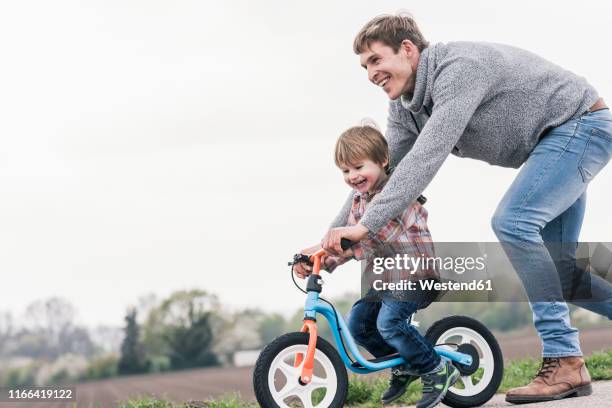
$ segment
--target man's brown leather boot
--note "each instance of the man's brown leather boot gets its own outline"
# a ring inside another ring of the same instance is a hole
[[[584,396],[592,394],[591,379],[582,357],[561,357],[559,358],[544,358],[540,370],[532,382],[526,386],[510,389],[506,395],[506,401],[513,403],[522,403],[546,401],[560,399],[571,396]]]

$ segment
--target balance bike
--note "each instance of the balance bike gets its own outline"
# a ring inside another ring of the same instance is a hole
[[[323,249],[310,256],[297,254],[289,265],[308,261],[314,266],[306,287],[307,298],[305,304],[303,325],[300,332],[293,332],[282,335],[266,346],[257,359],[253,375],[253,384],[257,400],[263,408],[287,408],[299,406],[306,408],[343,408],[347,396],[348,384],[347,368],[356,374],[367,374],[404,364],[405,360],[398,354],[367,360],[360,352],[343,318],[329,302],[319,296],[322,290],[320,275],[322,257],[327,254]],[[497,391],[503,376],[503,356],[495,337],[484,325],[472,318],[464,316],[450,316],[437,321],[427,331],[425,338],[434,345],[437,354],[451,360],[461,374],[460,378],[448,391],[442,402],[448,406],[460,408],[479,406],[488,401]],[[335,340],[336,348],[317,334],[317,314],[323,315],[329,324]],[[353,243],[343,239],[342,246],[346,250]]]

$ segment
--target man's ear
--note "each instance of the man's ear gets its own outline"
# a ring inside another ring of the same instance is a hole
[[[410,56],[414,51],[416,48],[416,47],[413,42],[407,39],[404,39],[401,44],[401,48]]]

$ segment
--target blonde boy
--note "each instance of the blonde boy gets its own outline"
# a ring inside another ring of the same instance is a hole
[[[424,385],[424,399],[429,407],[437,404],[443,397],[448,387],[454,383],[459,375],[458,370],[449,362],[440,358],[434,351],[433,346],[426,341],[410,323],[410,319],[416,311],[429,305],[431,299],[400,301],[384,296],[382,300],[372,301],[362,298],[353,305],[348,320],[349,329],[356,342],[377,358],[398,352],[407,362],[407,366],[393,369],[389,387],[382,397],[383,403],[389,403],[400,397],[412,381],[421,376]],[[390,174],[388,148],[386,140],[376,128],[370,125],[350,127],[338,139],[335,150],[335,162],[342,172],[346,184],[354,190],[353,203],[346,222],[346,226],[357,224],[365,212],[366,208],[385,184]],[[353,257],[327,256],[324,261],[325,269],[332,271],[339,265],[353,258],[369,263],[385,249],[394,248],[416,256],[433,255],[433,245],[427,223],[427,211],[418,200],[391,220],[376,233],[357,243],[345,254]],[[309,266],[301,265],[295,272],[301,278],[310,272]],[[431,278],[434,271],[421,271],[419,278]],[[434,385],[443,384],[443,393]]]

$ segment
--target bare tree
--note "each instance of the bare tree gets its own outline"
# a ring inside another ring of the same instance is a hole
[[[48,338],[57,343],[62,332],[73,325],[74,318],[76,317],[76,310],[69,302],[61,298],[53,297],[48,299],[34,302],[27,307],[25,314],[25,326],[35,332],[44,333]]]
[[[61,298],[54,297],[44,300],[37,301],[29,305],[26,309],[24,321],[24,327],[17,335],[18,346],[14,353],[36,357],[44,357],[54,358],[67,352],[84,355],[91,355],[94,351],[94,346],[86,329],[75,325],[76,309],[67,301]]]

